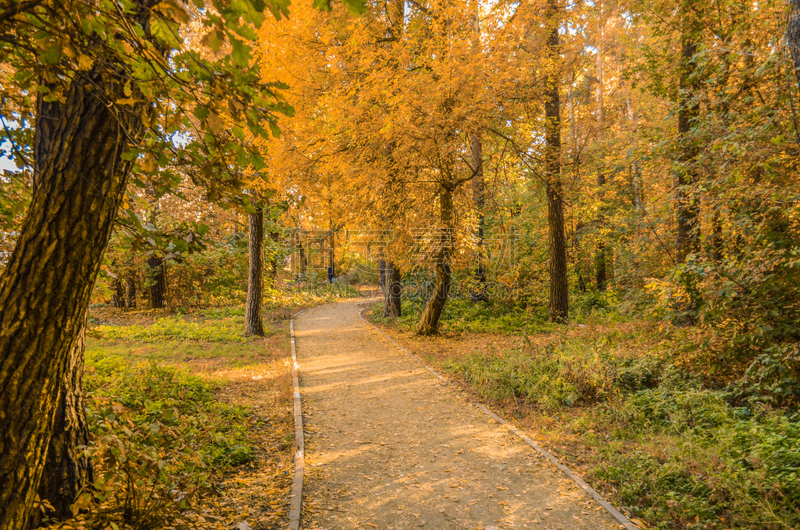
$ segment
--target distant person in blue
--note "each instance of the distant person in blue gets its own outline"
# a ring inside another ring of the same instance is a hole
[[[333,283],[334,274],[334,270],[333,266],[329,266],[327,270],[329,281],[329,283]]]

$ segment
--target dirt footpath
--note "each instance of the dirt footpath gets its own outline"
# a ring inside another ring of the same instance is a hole
[[[316,307],[300,315],[295,324],[306,430],[306,475],[302,526],[303,530],[408,529],[600,529],[623,528],[605,510],[535,451],[468,402],[459,391],[436,378],[421,365],[359,319],[358,312],[365,304],[364,299]]]

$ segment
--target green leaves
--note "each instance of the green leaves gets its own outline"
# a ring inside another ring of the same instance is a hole
[[[232,53],[231,55],[233,59],[239,66],[248,67],[251,60],[251,52],[250,47],[243,42],[231,36],[230,41],[232,48]]]
[[[341,0],[347,7],[350,12],[354,14],[361,14],[365,12],[366,8],[366,3],[362,0]],[[313,7],[320,10],[330,12],[332,9],[331,0],[314,0]]]
[[[62,49],[60,45],[53,45],[44,50],[40,55],[42,61],[48,64],[55,64],[59,62],[61,58],[62,54]]]

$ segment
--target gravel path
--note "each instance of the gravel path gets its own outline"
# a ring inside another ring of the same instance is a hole
[[[468,402],[459,391],[440,381],[413,359],[359,319],[358,311],[366,304],[361,300],[318,306],[300,315],[295,323],[306,429],[306,479],[302,526],[303,530],[438,529],[603,529],[622,528],[600,505],[535,451]]]

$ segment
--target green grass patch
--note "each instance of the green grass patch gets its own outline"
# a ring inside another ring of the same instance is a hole
[[[140,528],[161,526],[169,516],[187,507],[192,499],[213,486],[213,477],[226,468],[248,462],[253,458],[246,425],[247,409],[220,403],[215,396],[216,384],[191,375],[185,371],[151,362],[137,362],[128,356],[106,348],[89,348],[86,353],[85,389],[87,393],[86,409],[92,439],[87,451],[95,465],[95,490],[81,496],[75,506],[89,511],[89,519],[96,521],[135,522]]]
[[[127,358],[136,362],[151,361],[171,365],[179,364],[198,359],[224,359],[226,364],[234,368],[239,368],[256,364],[263,361],[264,345],[262,341],[256,340],[250,340],[246,342],[229,343],[220,341],[214,342],[187,340],[177,340],[140,342],[112,339],[98,339],[90,337],[87,340],[87,352],[93,355],[103,355]]]
[[[445,332],[508,333],[547,333],[557,328],[553,325],[545,322],[546,317],[539,308],[528,307],[502,302],[474,302],[468,299],[456,298],[448,300],[440,320],[440,331]],[[410,300],[403,300],[402,305],[402,316],[397,319],[397,325],[405,329],[414,329],[424,309],[424,304]],[[383,303],[373,306],[372,321],[383,322],[381,318]]]
[[[198,320],[189,319],[179,315],[172,315],[159,318],[149,325],[134,324],[128,325],[103,325],[93,328],[92,335],[97,338],[124,340],[133,340],[141,342],[150,342],[168,340],[195,340],[217,342],[245,342],[249,339],[243,336],[244,322],[243,316],[234,315],[217,318]]]

